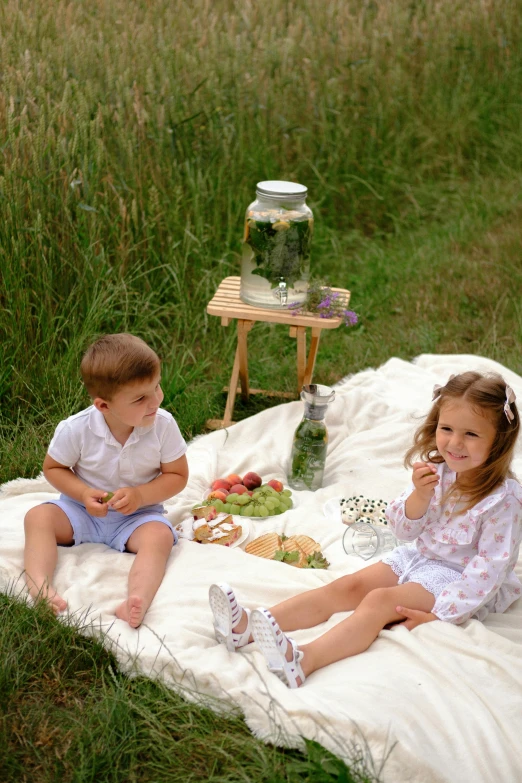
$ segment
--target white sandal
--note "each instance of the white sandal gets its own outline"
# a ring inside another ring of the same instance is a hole
[[[258,608],[252,612],[251,620],[252,634],[258,647],[265,657],[269,670],[277,675],[281,681],[290,688],[295,689],[304,683],[306,679],[301,666],[301,661],[303,657],[303,652],[299,650],[295,641],[285,635],[268,609]],[[291,661],[286,660],[287,646],[289,642],[293,651],[293,657]],[[296,682],[300,678],[300,683]]]
[[[232,652],[248,644],[251,636],[250,617],[250,610],[242,606],[238,603],[233,590],[227,583],[212,584],[209,590],[209,602],[214,618],[214,625],[216,640],[220,643],[226,644],[228,650]],[[233,628],[240,622],[243,610],[247,615],[247,628],[241,633],[233,632]]]

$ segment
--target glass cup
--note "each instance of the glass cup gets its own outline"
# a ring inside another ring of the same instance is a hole
[[[355,522],[347,527],[343,536],[343,547],[345,552],[349,555],[356,554],[364,560],[368,560],[387,551],[393,550],[398,544],[396,537],[390,529],[385,526],[374,524],[367,522]]]

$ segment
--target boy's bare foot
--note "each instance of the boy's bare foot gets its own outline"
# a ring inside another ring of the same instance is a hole
[[[136,596],[130,596],[116,609],[115,613],[118,618],[127,622],[133,628],[137,628],[141,623],[145,614],[146,609],[143,605],[143,598]]]
[[[57,592],[53,587],[42,587],[40,590],[30,589],[30,594],[36,602],[45,601],[56,615],[57,615],[64,611],[67,607],[67,603]]]

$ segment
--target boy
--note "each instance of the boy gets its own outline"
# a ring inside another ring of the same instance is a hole
[[[169,555],[178,538],[164,514],[163,501],[180,492],[186,485],[188,477],[185,442],[173,417],[159,407],[163,399],[160,383],[160,359],[142,339],[124,333],[103,336],[89,347],[81,361],[81,374],[93,405],[58,424],[43,464],[43,472],[48,481],[62,493],[59,499],[36,506],[25,516],[25,571],[28,590],[33,597],[46,599],[56,614],[68,606],[52,585],[57,559],[57,545],[76,545],[89,542],[104,543],[117,550],[136,553],[128,578],[128,597],[116,610],[116,616],[135,628],[139,626],[161,583]]]

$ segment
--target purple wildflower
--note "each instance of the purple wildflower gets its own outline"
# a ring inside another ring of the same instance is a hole
[[[344,310],[343,314],[344,320],[347,325],[353,325],[357,324],[358,320],[358,318],[357,314],[353,311],[348,310]]]

